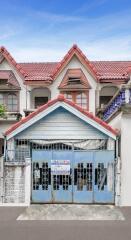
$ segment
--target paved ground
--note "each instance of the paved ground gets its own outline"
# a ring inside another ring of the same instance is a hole
[[[25,210],[17,219],[20,220],[69,220],[124,220],[124,217],[120,209],[114,206],[110,205],[91,205],[71,204],[45,204],[43,205],[32,205]]]
[[[126,219],[125,221],[16,221],[16,219],[24,210],[24,208],[20,208],[0,207],[0,240],[58,240],[131,240],[131,208],[123,208],[121,209]]]

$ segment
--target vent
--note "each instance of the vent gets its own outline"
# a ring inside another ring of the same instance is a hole
[[[68,84],[80,84],[81,82],[80,78],[74,77],[69,77],[68,82]]]

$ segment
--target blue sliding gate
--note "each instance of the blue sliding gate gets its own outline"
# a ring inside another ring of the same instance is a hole
[[[39,150],[35,149],[37,150],[32,150],[32,202],[37,203],[102,203],[114,203],[114,151],[107,150],[93,151],[53,150]]]

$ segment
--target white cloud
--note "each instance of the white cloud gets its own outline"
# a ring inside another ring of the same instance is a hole
[[[131,37],[130,35],[128,36],[119,38],[107,38],[97,41],[97,40],[91,43],[79,42],[79,46],[82,50],[89,60],[131,60]],[[28,47],[20,49],[21,48],[13,48],[11,52],[11,53],[15,58],[18,62],[27,62],[56,61],[60,61],[64,56],[72,45],[73,43],[69,45],[68,45],[53,47],[52,45],[52,49],[50,46],[46,47],[47,46],[39,47]]]
[[[10,25],[8,25],[8,29],[4,32],[4,26],[1,36],[0,34],[0,39],[3,45],[7,46],[9,50],[16,59],[18,61],[26,62],[33,61],[57,61],[62,59],[65,54],[74,43],[78,43],[79,46],[87,56],[90,60],[95,59],[97,60],[102,59],[111,59],[124,60],[131,59],[131,34],[130,25],[131,19],[130,8],[129,10],[94,18],[71,16],[66,16],[59,14],[54,14],[40,11],[36,12],[38,15],[36,19],[36,26],[30,25],[33,22],[27,21],[28,19],[24,19],[24,24],[19,26],[19,23],[13,23]],[[59,23],[62,23],[62,27],[59,27]],[[42,27],[40,29],[39,27],[41,23]],[[13,29],[10,33],[9,29]],[[101,3],[105,0],[101,0]],[[48,20],[49,24],[46,24]],[[36,28],[38,23],[38,29]],[[8,41],[5,41],[7,37]]]

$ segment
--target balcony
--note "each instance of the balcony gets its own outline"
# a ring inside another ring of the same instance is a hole
[[[123,106],[129,104],[127,105],[131,105],[131,85],[123,85],[119,91],[114,96],[108,104],[106,108],[103,110],[102,114],[102,118],[104,121],[108,121],[113,115],[121,110]]]
[[[3,121],[1,122],[6,121],[19,121],[21,119],[22,115],[18,112],[5,112],[5,115],[2,117],[0,117],[0,121]]]

